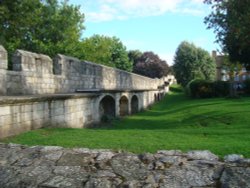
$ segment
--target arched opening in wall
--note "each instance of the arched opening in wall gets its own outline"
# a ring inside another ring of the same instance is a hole
[[[157,96],[157,94],[154,94],[154,101],[157,102],[158,101]]]
[[[164,93],[162,91],[161,95],[161,99],[165,98],[164,97]]]
[[[115,118],[115,101],[113,97],[109,96],[105,96],[100,102],[99,107],[100,120],[104,122],[106,122],[113,118],[114,116]]]
[[[131,100],[131,113],[133,114],[138,112],[139,110],[139,101],[137,96],[135,95],[134,95]]]
[[[158,101],[160,101],[160,93],[158,93],[157,97],[158,95]]]
[[[122,96],[120,99],[119,103],[120,105],[119,104],[120,108],[120,116],[124,116],[128,115],[129,110],[128,105],[128,100],[126,96]]]

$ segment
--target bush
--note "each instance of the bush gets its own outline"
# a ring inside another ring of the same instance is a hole
[[[230,91],[230,83],[227,81],[215,81],[214,83],[213,81],[213,86],[214,96],[217,97],[224,97],[229,95]]]
[[[213,96],[213,91],[212,82],[204,80],[192,80],[192,81],[188,83],[187,88],[188,86],[187,91],[189,95],[190,96],[194,98],[209,98]]]
[[[224,81],[213,81],[215,82],[204,80],[192,80],[192,81],[188,83],[186,90],[187,95],[193,98],[204,98],[219,97],[223,97],[229,95],[229,83]]]
[[[246,94],[250,94],[250,79],[246,79],[244,82],[244,89]]]

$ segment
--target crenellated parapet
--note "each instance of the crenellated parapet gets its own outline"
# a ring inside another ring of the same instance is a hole
[[[0,95],[10,95],[45,94],[68,93],[73,93],[77,90],[91,90],[95,89],[102,90],[157,90],[165,84],[164,79],[153,79],[128,72],[114,68],[90,62],[80,60],[76,58],[58,54],[53,60],[48,56],[41,54],[34,53],[22,50],[17,50],[13,55],[12,60],[12,70],[7,70],[8,64],[8,56],[6,51],[3,46],[0,46],[0,77],[1,79],[0,84],[1,86]]]

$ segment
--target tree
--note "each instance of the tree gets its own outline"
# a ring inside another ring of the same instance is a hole
[[[0,42],[8,51],[11,54],[18,48],[48,55],[53,56],[58,53],[68,54],[73,56],[78,54],[80,46],[80,37],[84,27],[83,28],[84,15],[80,11],[80,7],[71,5],[69,5],[67,0],[66,0],[59,4],[57,0],[10,0],[0,0],[0,34],[1,32]]]
[[[115,67],[119,69],[124,70],[131,72],[132,70],[132,62],[130,61],[129,60],[128,54],[126,48],[123,44],[118,38],[114,37],[112,38],[111,53],[111,60],[114,65],[115,63]]]
[[[83,51],[82,56],[81,58],[86,60],[89,61],[113,67],[115,66],[111,63],[111,58],[110,47],[112,42],[111,41],[109,37],[98,35],[92,35],[94,36],[84,39],[81,44]]]
[[[202,73],[201,78],[203,78],[207,80],[214,80],[215,78],[215,74],[216,66],[214,60],[207,51],[203,49],[198,47],[197,50],[197,58],[198,62],[197,63],[200,67],[201,75]]]
[[[88,38],[84,40],[83,40],[82,44],[83,54],[82,58],[93,62],[109,66],[128,71],[132,71],[132,63],[133,62],[129,61],[128,54],[126,50],[126,48],[118,38],[114,37],[110,37],[98,35],[94,35],[94,36]]]
[[[10,54],[14,52],[18,48],[23,48],[24,45],[30,43],[30,36],[32,32],[36,29],[36,25],[41,6],[42,5],[39,0],[30,1],[28,0],[16,0],[10,1],[6,0],[2,0],[0,3],[0,43],[7,49]]]
[[[161,60],[158,55],[157,55],[152,52],[144,52],[138,59],[136,55],[135,61],[136,61],[133,68],[133,72],[141,75],[146,76],[153,78],[160,78],[168,75],[169,71],[169,67],[166,61]]]
[[[143,53],[141,51],[137,50],[131,50],[128,52],[129,62],[130,60],[133,64],[134,67],[136,63],[136,61],[137,63],[140,57],[141,57]]]
[[[195,46],[194,44],[184,41],[178,46],[174,59],[174,63],[173,68],[177,82],[181,84],[182,86],[186,86],[191,80],[196,79],[200,79],[213,80],[215,76],[215,64],[212,58],[207,51],[204,50]]]
[[[208,0],[203,1],[212,7],[212,12],[205,18],[205,22],[208,26],[208,29],[213,29],[216,34],[217,40],[216,40],[222,47],[222,51],[229,54],[229,58],[232,63],[239,62],[246,65],[250,65],[250,22],[250,0]]]

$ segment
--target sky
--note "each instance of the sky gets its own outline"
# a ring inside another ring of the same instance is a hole
[[[219,47],[215,42],[215,35],[212,30],[207,30],[204,21],[204,17],[210,13],[210,6],[203,4],[203,0],[69,0],[69,4],[81,5],[81,10],[85,15],[85,23],[84,21],[85,30],[82,35],[82,38],[92,37],[95,34],[118,37],[127,48],[127,50],[139,50],[143,52],[147,51],[151,51],[158,55],[161,59],[166,60],[169,65],[173,64],[174,56],[177,48],[182,41],[186,41],[191,42],[200,47],[210,52],[219,49]]]

